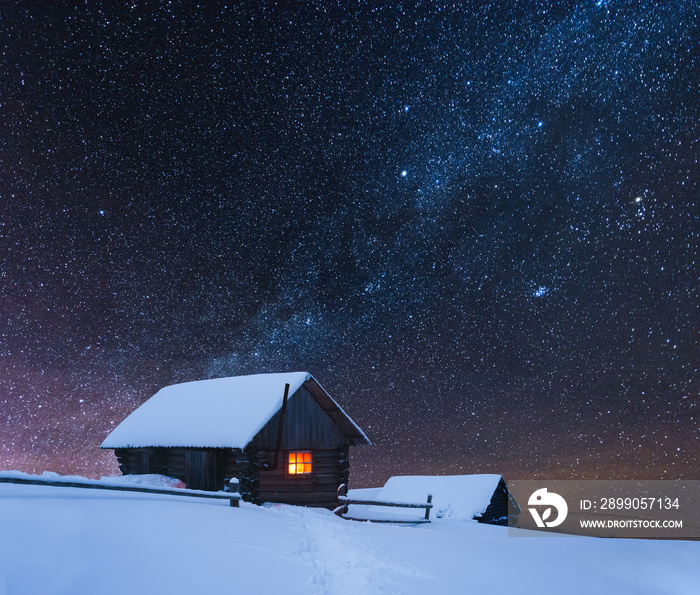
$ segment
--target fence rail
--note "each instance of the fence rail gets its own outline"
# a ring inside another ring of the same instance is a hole
[[[0,477],[0,483],[7,483],[27,485],[39,485],[55,487],[64,487],[120,491],[145,493],[215,499],[229,499],[231,507],[238,507],[241,495],[235,492],[211,492],[200,490],[191,490],[183,488],[157,488],[142,486],[100,484],[95,483],[53,480],[48,480],[37,478],[26,478]]]
[[[430,522],[430,511],[433,507],[432,500],[432,494],[428,494],[426,503],[418,503],[396,502],[377,500],[364,500],[351,498],[346,495],[347,489],[344,483],[338,489],[338,500],[340,504],[333,512],[338,515],[349,520],[369,520],[373,522],[402,523],[423,523]],[[407,520],[395,520],[385,519],[381,520],[369,519],[357,519],[349,517],[343,517],[343,515],[348,513],[348,505],[384,506],[385,507],[417,509],[425,509],[425,515],[423,519]]]

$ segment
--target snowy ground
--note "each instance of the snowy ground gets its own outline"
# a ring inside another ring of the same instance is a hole
[[[558,593],[698,594],[700,581],[700,542],[613,540],[563,536],[545,537],[509,537],[507,529],[461,521],[444,521],[418,526],[395,526],[343,521],[327,511],[284,506],[230,508],[226,501],[193,499],[163,495],[97,491],[74,488],[0,484],[0,595],[57,594],[77,595],[211,593],[365,594]]]

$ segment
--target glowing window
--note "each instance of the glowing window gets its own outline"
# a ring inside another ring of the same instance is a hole
[[[311,457],[311,452],[288,452],[288,473],[291,475],[307,474],[311,473],[312,468]]]

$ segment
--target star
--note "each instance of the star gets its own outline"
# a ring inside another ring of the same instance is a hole
[[[697,168],[700,110],[691,81],[697,80],[696,3],[629,3],[600,1],[553,8],[545,3],[451,3],[389,2],[388,6],[301,3],[293,12],[269,3],[236,3],[214,13],[174,4],[125,11],[106,2],[66,18],[64,10],[14,3],[3,5],[3,98],[0,138],[6,139],[0,188],[0,291],[3,319],[0,366],[0,467],[93,475],[118,473],[115,458],[97,447],[110,429],[164,385],[219,376],[300,370],[312,372],[376,445],[356,453],[354,487],[380,485],[388,474],[494,472],[517,477],[695,478],[699,433],[697,399],[697,248],[700,236]]]

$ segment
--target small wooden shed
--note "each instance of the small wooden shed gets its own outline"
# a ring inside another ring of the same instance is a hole
[[[311,375],[305,372],[241,376],[184,383],[163,388],[126,418],[102,443],[101,448],[114,450],[123,474],[157,473],[181,479],[191,489],[218,491],[224,489],[226,480],[237,477],[243,498],[254,503],[273,502],[332,508],[337,505],[337,490],[340,484],[347,484],[349,476],[349,446],[371,443],[362,431]]]
[[[502,476],[494,474],[479,474],[475,475],[429,476],[394,476],[367,499],[385,502],[425,502],[427,494],[431,494],[433,507],[430,516],[432,520],[474,521],[503,526],[516,524],[520,510],[517,503],[509,492],[505,481]],[[371,506],[366,510],[351,511],[354,518],[367,518],[367,514],[387,516],[383,509],[372,510]],[[359,496],[363,493],[369,497],[369,490],[357,490],[354,495]],[[402,510],[400,514],[404,516],[412,514]]]

